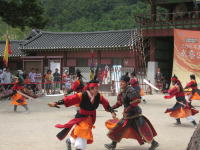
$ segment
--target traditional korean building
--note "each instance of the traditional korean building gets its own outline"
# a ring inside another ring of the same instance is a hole
[[[32,67],[40,70],[41,72],[46,73],[47,69],[51,69],[53,71],[57,68],[62,71],[67,69],[72,75],[78,67],[83,73],[89,73],[90,67],[95,66],[99,64],[101,69],[106,67],[110,69],[115,69],[112,67],[118,68],[120,72],[131,71],[135,68],[140,72],[143,72],[145,67],[144,56],[143,50],[140,42],[141,38],[137,30],[128,30],[110,31],[88,32],[65,32],[67,33],[59,32],[53,32],[39,31],[34,30],[34,32],[25,40],[29,40],[23,44],[20,48],[26,55],[23,59],[23,66],[26,71],[30,71]]]
[[[149,38],[149,55],[148,60],[149,62],[148,67],[152,74],[147,76],[152,80],[154,79],[155,71],[157,67],[161,68],[161,72],[166,76],[171,76],[172,71],[173,59],[173,40],[174,35],[172,30],[176,28],[180,29],[199,30],[200,28],[200,0],[147,0],[145,1],[151,5],[151,14],[147,15],[142,14],[135,17],[140,26],[143,32],[144,37]],[[160,13],[160,8],[166,9]]]

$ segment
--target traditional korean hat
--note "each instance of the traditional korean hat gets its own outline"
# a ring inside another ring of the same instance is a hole
[[[82,78],[83,77],[80,70],[78,69],[77,68],[76,73],[77,77]]]
[[[121,76],[120,80],[123,81],[127,82],[127,84],[130,80],[130,77],[128,75],[128,71],[125,75]]]
[[[196,78],[194,74],[191,74],[190,77],[191,79],[195,80]]]
[[[134,70],[131,74],[131,76],[136,76],[136,74]]]

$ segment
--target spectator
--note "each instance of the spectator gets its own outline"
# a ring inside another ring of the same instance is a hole
[[[36,78],[36,73],[34,68],[32,68],[30,74],[29,72],[29,76],[31,84],[31,89],[32,89],[34,94],[36,94],[36,86],[35,81],[36,83],[35,76]]]
[[[4,88],[7,90],[11,88],[12,75],[9,70],[9,68],[5,68],[2,76],[4,77],[2,77],[3,79],[3,83],[7,85],[4,85]]]
[[[65,70],[62,76],[63,82],[64,82],[63,85],[63,92],[66,93],[68,89],[69,90],[71,87],[71,81],[72,83],[70,76],[71,75],[69,75],[67,70]]]
[[[59,71],[58,68],[56,68],[54,73],[53,74],[53,78],[54,84],[53,93],[55,94],[57,90],[60,95],[60,85],[61,77],[59,72],[57,71]]]
[[[48,70],[46,75],[45,76],[46,89],[46,93],[49,94],[50,94],[50,90],[52,93],[51,89],[52,91],[52,78],[53,80],[52,71],[50,70]]]
[[[41,86],[42,78],[42,74],[40,73],[38,68],[37,67],[36,72],[35,78],[37,85],[36,83],[36,88],[38,92],[42,92],[42,84]]]
[[[24,74],[22,70],[18,70],[18,74],[17,75],[21,81],[24,81]]]
[[[0,69],[0,83],[3,83],[3,70]]]
[[[92,68],[90,71],[90,80],[94,79],[94,70]]]
[[[163,76],[161,72],[160,73],[160,68],[157,68],[156,77],[155,75],[156,84],[157,88],[161,90],[163,89]]]
[[[24,81],[25,87],[30,90],[31,90],[31,84],[29,76],[27,74],[23,75],[25,76],[24,79],[25,77]]]

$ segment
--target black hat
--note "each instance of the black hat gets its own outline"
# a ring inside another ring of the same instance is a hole
[[[194,74],[191,74],[190,77],[191,79],[195,80],[196,78]]]
[[[121,76],[120,80],[127,82],[131,81],[130,80],[130,77],[128,75],[128,71],[125,75]]]
[[[136,76],[136,74],[134,70],[131,74],[131,76]]]
[[[82,76],[82,75],[79,69],[76,70],[77,77],[81,78]]]

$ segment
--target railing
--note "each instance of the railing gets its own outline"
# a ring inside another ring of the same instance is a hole
[[[192,11],[190,12],[186,12],[170,13],[166,13],[147,15],[141,15],[135,16],[135,19],[138,24],[143,28],[161,29],[170,28],[187,28],[200,27],[200,11]]]

